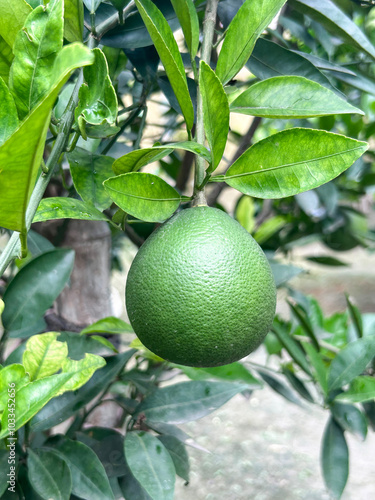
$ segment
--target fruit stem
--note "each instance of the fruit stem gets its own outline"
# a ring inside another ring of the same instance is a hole
[[[206,6],[205,17],[203,23],[203,40],[201,50],[201,59],[208,64],[210,64],[216,20],[217,10],[219,0],[208,0]],[[194,189],[194,195],[193,206],[203,205],[207,205],[204,193],[204,186],[202,186],[206,173],[206,164],[204,159],[197,155],[195,166]],[[205,141],[204,125],[203,120],[203,112],[202,97],[199,90],[197,101],[196,141],[200,144],[204,145]]]

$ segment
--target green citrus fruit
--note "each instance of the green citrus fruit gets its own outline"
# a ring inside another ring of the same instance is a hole
[[[203,367],[224,365],[242,358],[258,347],[268,332],[274,317],[276,302],[276,288],[270,267],[262,250],[247,231],[223,211],[207,207],[196,207],[181,211],[163,224],[151,235],[140,249],[133,262],[129,272],[126,288],[126,304],[130,321],[141,342],[152,352],[169,361],[190,366]]]

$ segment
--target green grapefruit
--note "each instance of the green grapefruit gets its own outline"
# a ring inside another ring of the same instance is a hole
[[[161,225],[146,241],[137,254],[130,269],[126,286],[126,305],[130,321],[141,342],[150,350],[162,358],[175,363],[198,367],[220,366],[241,359],[257,348],[268,332],[273,320],[276,304],[276,289],[270,266],[260,247],[246,230],[223,211],[203,206],[183,210]]]

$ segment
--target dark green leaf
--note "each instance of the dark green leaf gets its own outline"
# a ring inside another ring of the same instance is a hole
[[[367,434],[367,426],[366,419],[364,415],[356,406],[348,404],[334,402],[331,407],[331,411],[332,415],[341,428],[350,432],[364,440]]]
[[[69,42],[82,41],[83,31],[84,15],[83,4],[81,0],[64,0],[64,38],[68,40]]]
[[[0,146],[9,138],[16,129],[19,123],[16,105],[15,105],[13,97],[3,79],[0,76],[0,102],[2,103],[0,111]]]
[[[325,395],[328,393],[327,378],[327,372],[328,370],[323,360],[321,355],[312,344],[305,342],[301,342],[309,358],[311,364],[314,369],[314,374],[316,379],[320,385]]]
[[[312,189],[333,179],[345,170],[368,149],[367,143],[357,141],[343,136],[319,130],[296,128],[277,133],[255,144],[236,160],[228,170],[224,177],[225,182],[245,194],[261,198],[279,198],[293,195]],[[298,143],[298,148],[294,147]]]
[[[363,91],[370,94],[375,95],[375,81],[367,76],[357,71],[355,75],[344,74],[337,72],[329,71],[328,74],[341,81],[353,87]]]
[[[103,344],[99,342],[92,336],[83,336],[79,335],[75,332],[60,332],[59,340],[68,344],[68,352],[69,358],[77,360],[84,358],[85,354],[88,353],[103,355],[112,355],[112,346],[110,349],[103,347]]]
[[[13,0],[10,2],[7,0],[0,0],[0,10],[1,14],[0,19],[0,34],[4,39],[8,45],[12,48],[17,34],[24,25],[26,19],[32,10],[29,4],[24,0]]]
[[[194,121],[194,112],[188,89],[185,71],[179,50],[170,28],[166,20],[161,12],[151,0],[134,0],[163,64],[167,75],[180,105],[182,111],[188,128],[192,129]]]
[[[110,316],[111,317],[104,318],[96,322],[85,328],[81,331],[80,335],[95,333],[116,334],[129,333],[133,333],[133,329],[130,325],[119,318]]]
[[[314,403],[315,402],[313,397],[302,380],[289,369],[287,367],[283,367],[282,372],[292,387],[297,391],[299,395],[308,401],[312,403]]]
[[[78,193],[84,201],[89,204],[93,204],[98,210],[102,211],[106,209],[111,205],[112,201],[105,191],[103,186],[103,182],[114,175],[112,168],[114,159],[108,156],[97,155],[76,147],[73,152],[68,154],[67,158],[69,162],[73,183]]]
[[[49,220],[62,219],[95,220],[103,220],[108,222],[108,218],[102,213],[94,207],[76,199],[60,197],[51,197],[42,199],[32,222],[41,222]]]
[[[375,337],[369,337],[362,338],[350,343],[339,352],[333,360],[330,366],[328,374],[328,389],[331,391],[339,388],[351,382],[352,380],[363,372],[369,363],[375,356]]]
[[[155,431],[160,434],[165,435],[170,435],[174,437],[183,443],[191,447],[198,449],[203,452],[210,453],[206,448],[204,448],[198,444],[186,433],[176,426],[170,424],[160,423],[148,422],[148,426]]]
[[[296,318],[303,330],[308,336],[310,338],[315,349],[318,351],[320,350],[320,346],[318,341],[314,330],[314,326],[309,315],[307,314],[305,309],[299,304],[294,305],[290,302],[288,302],[293,314]]]
[[[184,382],[156,390],[155,392],[146,398],[137,408],[137,414],[144,414],[146,419],[152,422],[156,422],[178,424],[201,418],[215,410],[224,404],[236,394],[248,388],[248,385],[240,384],[242,385],[226,382],[214,382],[193,381],[189,382]]]
[[[260,388],[263,384],[249,372],[244,365],[238,362],[234,362],[223,366],[210,368],[195,368],[181,365],[177,365],[191,380],[203,380],[215,378],[229,381],[243,382],[253,387]]]
[[[209,169],[210,172],[216,169],[222,159],[229,131],[229,106],[227,97],[223,87],[213,70],[202,60],[200,64],[199,81],[199,85],[202,101],[204,128],[213,159],[212,165]]]
[[[311,62],[314,66],[320,70],[330,70],[336,72],[350,75],[355,76],[354,72],[345,66],[340,66],[340,65],[319,57],[310,53],[303,52],[299,51],[291,51],[303,57]]]
[[[349,452],[343,431],[339,425],[331,418],[330,418],[325,429],[322,445],[321,463],[322,471],[325,483],[328,489],[335,499],[339,499],[346,485],[349,469]]]
[[[198,50],[199,42],[199,24],[197,12],[193,2],[193,0],[170,0],[176,13],[183,31],[186,43],[192,59],[196,56]]]
[[[181,202],[181,197],[176,190],[159,177],[152,174],[136,172],[131,172],[115,177],[113,177],[104,182],[104,186],[110,197],[122,210],[139,219],[151,222],[162,222],[171,216],[177,209]]]
[[[230,111],[255,116],[273,118],[305,118],[319,116],[352,113],[364,114],[363,112],[348,103],[339,97],[332,91],[315,82],[300,76],[278,76],[257,83],[241,94],[231,103]]]
[[[158,437],[168,451],[171,456],[177,475],[184,479],[188,484],[189,480],[189,472],[190,468],[189,463],[189,458],[185,447],[183,443],[179,440],[173,436],[169,435],[163,435]]]
[[[4,301],[6,306],[2,318],[4,328],[10,331],[19,329],[27,325],[35,323],[52,304],[61,292],[65,285],[73,269],[74,257],[74,252],[69,249],[56,249],[45,253],[35,258],[23,267],[10,283],[4,295]]]
[[[28,233],[27,243],[29,251],[30,251],[33,257],[35,257],[39,255],[55,248],[50,241],[35,231],[31,229]]]
[[[8,462],[9,456],[9,450],[5,449],[1,449],[3,450],[0,450],[0,496],[2,496],[9,486],[8,481],[10,477],[6,474],[9,473],[9,466]],[[15,464],[11,464],[15,466],[17,465]]]
[[[279,327],[276,323],[271,330],[275,333],[279,340],[292,358],[305,372],[307,375],[311,376],[310,368],[304,352],[299,343],[291,336],[281,327]]]
[[[268,372],[258,369],[257,371],[264,381],[277,393],[289,401],[295,404],[300,406],[301,404],[300,400],[296,396],[294,392],[277,377]]]
[[[154,500],[173,500],[174,494],[175,473],[176,473],[171,456],[158,439],[150,434],[145,432],[128,432],[125,439],[125,454],[127,462],[132,473],[137,480],[150,496]]]
[[[35,453],[30,447],[28,450],[28,478],[33,488],[43,499],[48,500],[52,499],[57,500],[69,500],[72,489],[72,480],[70,471],[66,462],[55,453],[51,451],[39,450]]]
[[[339,394],[335,399],[339,401],[343,401],[353,403],[360,403],[368,401],[375,401],[375,378],[371,376],[358,376],[352,381],[348,390],[344,392]]]
[[[153,500],[150,496],[133,475],[126,461],[125,462],[126,473],[120,478],[118,480],[119,485],[124,496],[126,500]]]
[[[323,255],[319,256],[317,256],[305,257],[310,261],[319,264],[323,265],[332,266],[348,266],[348,264],[334,257]]]
[[[102,1],[103,0],[83,0],[84,3],[86,7],[90,12],[90,13],[94,13],[98,8]]]
[[[286,1],[284,0],[246,0],[240,8],[228,28],[218,60],[216,70],[217,75],[224,85],[233,78],[239,71],[250,57],[256,41],[265,28],[267,27]]]
[[[361,313],[357,306],[354,305],[347,294],[346,295],[346,301],[348,308],[349,314],[357,336],[359,338],[363,337],[363,325]]]

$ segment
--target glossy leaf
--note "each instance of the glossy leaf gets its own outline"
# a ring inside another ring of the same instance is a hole
[[[253,199],[251,197],[245,196],[241,196],[236,206],[235,215],[238,222],[250,233],[252,233],[255,227],[255,213],[256,207]]]
[[[62,373],[66,373],[70,375],[70,378],[64,387],[64,391],[74,391],[86,383],[98,369],[103,368],[106,363],[102,357],[94,354],[86,353],[85,358],[78,360],[73,360],[67,357],[62,364]]]
[[[191,59],[195,57],[197,53],[199,44],[199,22],[197,13],[196,8],[192,0],[171,0],[171,2],[178,18],[184,34],[185,41],[191,56]]]
[[[14,383],[15,385],[14,387],[17,392],[20,389],[29,382],[29,376],[26,374],[25,369],[21,364],[11,364],[0,369],[0,413],[4,410],[8,402],[9,397],[8,394],[9,384]]]
[[[294,392],[277,377],[270,373],[264,370],[258,369],[257,371],[264,381],[277,393],[283,397],[290,402],[300,406],[301,404],[300,400],[296,396]]]
[[[291,336],[281,327],[279,327],[275,324],[272,329],[275,334],[280,342],[284,347],[292,358],[302,369],[307,375],[311,376],[311,371],[304,352],[299,343]]]
[[[375,401],[375,378],[371,376],[358,376],[352,381],[348,390],[342,393],[338,394],[335,399],[339,401],[354,403],[360,403],[368,401]]]
[[[322,471],[325,483],[332,496],[337,499],[339,499],[345,487],[347,481],[349,469],[349,452],[343,431],[339,425],[331,418],[328,422],[324,433],[322,445],[321,460]]]
[[[201,61],[199,75],[199,89],[201,94],[202,102],[203,116],[205,133],[208,141],[213,159],[212,165],[209,169],[209,171],[215,170],[219,164],[223,155],[229,132],[229,106],[227,97],[223,87],[213,70],[205,62]]]
[[[31,253],[33,257],[35,257],[55,248],[50,241],[35,231],[30,229],[27,236],[27,242],[28,248]]]
[[[171,30],[164,16],[151,0],[135,0],[139,12],[144,22],[153,42],[163,64],[167,75],[180,105],[183,114],[188,128],[192,129],[194,120],[194,111],[187,85],[185,70],[178,47]]]
[[[82,330],[80,334],[83,335],[94,333],[112,334],[133,333],[133,329],[129,324],[117,317],[110,316],[97,321]]]
[[[357,436],[363,440],[366,438],[367,432],[367,426],[366,419],[363,413],[357,407],[353,405],[336,402],[334,402],[331,408],[332,415],[341,428],[348,431]]]
[[[233,78],[244,65],[249,58],[255,45],[255,42],[263,31],[270,23],[284,4],[286,0],[246,0],[238,11],[228,28],[219,56],[216,69],[216,73],[221,82],[225,84]]]
[[[223,179],[231,186],[248,195],[263,198],[279,198],[293,195],[314,188],[333,179],[345,170],[367,150],[367,143],[361,142],[339,135],[319,130],[296,128],[277,133],[255,144],[236,160],[228,170]],[[294,147],[298,143],[298,148]]]
[[[24,0],[12,0],[11,2],[8,0],[0,0],[0,10],[1,14],[0,19],[0,35],[12,49],[17,33],[21,30],[28,15],[31,13],[32,9],[28,3]]]
[[[20,270],[10,283],[4,295],[5,309],[2,318],[4,328],[9,331],[14,331],[20,329],[25,326],[35,323],[52,304],[61,292],[65,285],[73,269],[74,257],[74,252],[69,249],[56,249],[45,253],[33,259]]]
[[[1,53],[0,62],[0,76],[4,81],[8,82],[9,73],[10,69],[14,56],[11,48],[4,39],[0,35],[0,55]]]
[[[224,404],[236,394],[248,388],[248,386],[243,384],[237,384],[226,382],[214,382],[192,381],[190,382],[184,382],[156,390],[154,393],[144,399],[137,409],[137,414],[144,414],[146,419],[155,422],[177,424],[195,420],[207,415]]]
[[[115,133],[119,128],[113,128],[113,133],[108,131],[115,122],[117,117],[118,108],[117,97],[108,73],[108,65],[104,54],[99,48],[95,48],[92,52],[95,58],[93,65],[85,67],[83,72],[85,82],[81,87],[79,91],[79,103],[75,111],[75,118],[77,122],[83,138],[92,137],[106,137]]]
[[[262,383],[249,372],[244,365],[238,362],[235,362],[230,364],[218,367],[208,368],[196,368],[179,365],[178,366],[190,379],[195,380],[222,379],[227,381],[242,382],[258,388],[262,387]]]
[[[92,55],[87,48],[79,44],[70,44],[62,49],[56,59],[54,67],[54,78],[47,95],[0,148],[0,162],[2,166],[0,172],[0,226],[17,231],[23,231],[26,225],[25,214],[28,201],[33,189],[44,151],[44,144],[48,128],[50,112],[60,89],[66,81],[73,69],[92,63]]]
[[[48,500],[53,498],[55,500],[69,500],[72,488],[72,480],[70,470],[66,462],[55,453],[51,451],[43,450],[38,450],[35,453],[30,447],[28,450],[28,478],[33,488],[43,499]]]
[[[331,363],[328,374],[328,389],[331,391],[339,388],[351,382],[356,377],[361,374],[369,363],[375,356],[375,337],[371,337],[369,336],[352,342],[343,348],[336,356]]]
[[[311,62],[314,66],[320,70],[324,70],[333,71],[337,73],[341,73],[353,76],[357,75],[350,69],[346,67],[316,56],[310,53],[303,52],[299,51],[291,51],[303,57]]]
[[[90,13],[94,13],[102,2],[102,0],[83,0],[84,3],[86,7],[89,11]]]
[[[27,373],[29,374],[31,380],[42,378],[53,374],[60,370],[62,365],[68,354],[68,348],[66,343],[56,340],[59,333],[53,332],[49,332],[42,334],[33,336],[27,341],[25,350],[23,356],[23,364]]]
[[[39,205],[36,213],[32,222],[41,222],[49,220],[62,219],[95,220],[101,220],[108,221],[108,218],[97,209],[77,199],[60,197],[43,198]]]
[[[282,372],[292,387],[296,390],[298,394],[309,402],[313,403],[315,402],[313,397],[308,389],[301,379],[291,370],[287,367],[283,367]]]
[[[103,186],[103,182],[114,175],[112,168],[114,159],[108,156],[99,155],[93,154],[85,150],[76,147],[72,153],[67,154],[67,158],[69,162],[73,183],[78,193],[81,197],[83,201],[89,204],[93,204],[98,210],[102,211],[108,208],[113,203],[105,191]]]
[[[189,458],[185,447],[183,443],[179,440],[173,436],[169,435],[163,435],[158,437],[168,451],[172,459],[175,468],[176,474],[182,478],[188,483],[189,481]]]
[[[192,141],[187,141],[183,142],[166,144],[162,146],[155,146],[151,148],[145,148],[132,151],[114,161],[112,168],[117,175],[137,171],[142,167],[153,162],[157,161],[171,153],[175,149],[179,149],[192,152],[193,153],[202,156],[206,161],[211,162],[211,154],[204,146]]]
[[[125,466],[126,472],[122,477],[118,479],[118,483],[121,490],[126,500],[153,500],[150,496],[133,475],[126,461],[125,462]]]
[[[330,0],[292,0],[291,3],[297,9],[324,25],[327,29],[344,40],[355,46],[375,59],[375,49],[370,41],[356,23],[349,18],[335,3]]]
[[[104,468],[96,454],[87,446],[80,442],[71,440],[64,437],[62,441],[52,448],[68,465],[71,472],[72,480],[72,493],[78,497],[93,500],[115,500]]]
[[[57,56],[63,45],[63,2],[59,0],[51,0],[46,7],[42,5],[34,9],[27,18],[23,29],[17,34],[14,45],[14,52],[15,56],[11,68],[9,78],[9,85],[14,97],[20,119],[24,118],[48,93],[54,79],[54,64]]]
[[[82,41],[83,34],[84,12],[83,8],[83,4],[81,0],[64,0],[64,38],[70,42]]]
[[[181,197],[178,192],[158,176],[151,174],[135,172],[125,174],[111,178],[104,182],[104,187],[111,198],[122,210],[139,219],[151,222],[162,222],[171,216],[177,209],[181,201]]]
[[[271,78],[257,83],[241,94],[231,103],[230,110],[233,112],[269,118],[305,118],[319,116],[352,113],[363,114],[363,112],[351,105],[331,91],[317,83],[303,77],[295,76],[281,76]]]
[[[2,104],[0,110],[0,146],[8,139],[17,128],[19,123],[16,105],[15,105],[13,97],[3,79],[0,76],[0,101]]]
[[[125,454],[127,462],[132,473],[137,480],[150,496],[154,500],[173,500],[174,496],[175,470],[171,456],[160,441],[155,437],[148,433],[144,432],[133,432],[127,432],[125,440]]]
[[[314,375],[316,379],[320,385],[322,389],[324,394],[328,394],[327,375],[328,370],[323,360],[321,355],[315,348],[312,344],[305,342],[301,342],[308,356],[310,362],[314,370]]]

